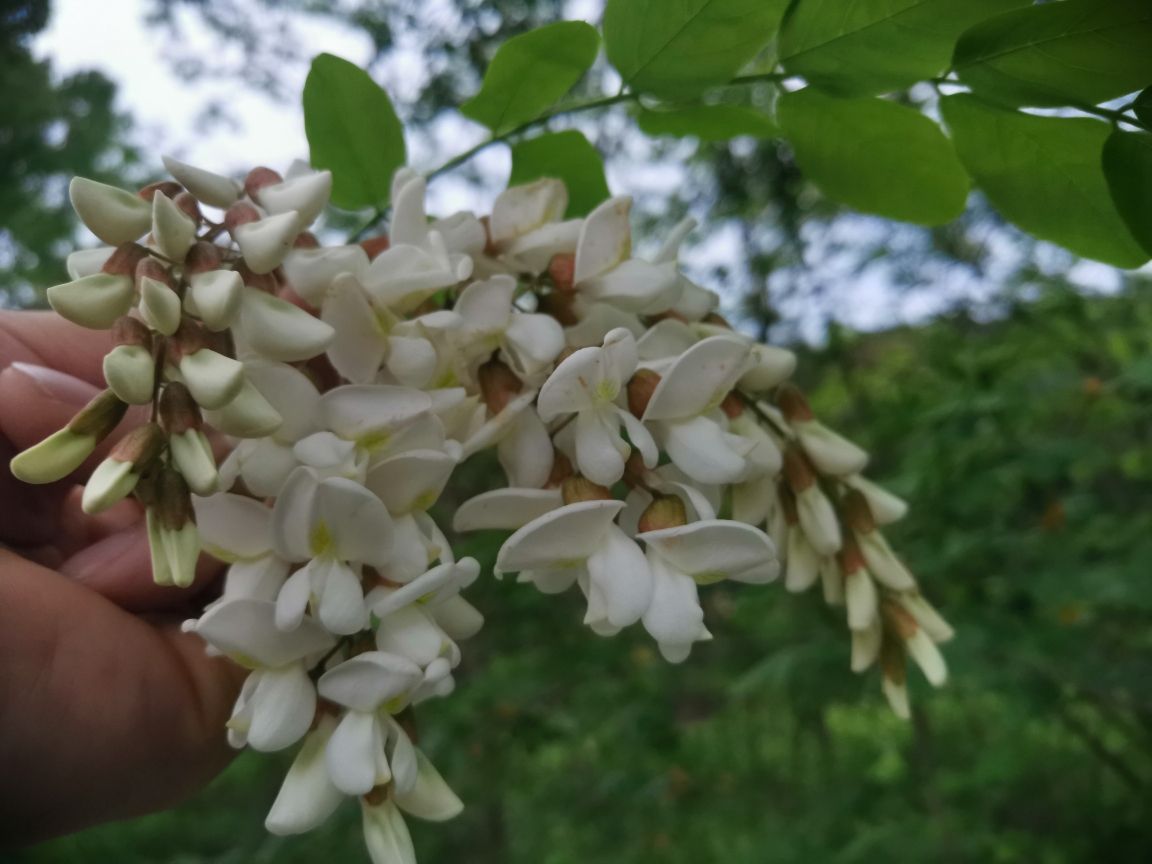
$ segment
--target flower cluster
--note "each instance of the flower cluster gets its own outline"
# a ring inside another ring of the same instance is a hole
[[[860,475],[868,456],[816,420],[803,394],[789,383],[795,355],[748,339],[715,314],[719,298],[681,274],[676,256],[691,222],[678,226],[650,260],[632,255],[628,198],[607,200],[585,218],[564,220],[568,192],[551,178],[506,190],[483,219],[467,213],[429,220],[423,178],[405,169],[394,178],[389,233],[356,245],[323,246],[308,228],[326,205],[331,175],[297,165],[284,176],[259,167],[243,183],[167,159],[173,179],[133,194],[79,178],[70,187],[81,220],[108,246],[71,255],[70,281],[47,292],[52,307],[79,326],[113,330],[116,345],[104,361],[108,388],[59,432],[12,460],[12,471],[29,482],[51,482],[77,469],[134,405],[150,406],[150,418],[121,438],[87,483],[82,506],[95,513],[132,494],[146,509],[155,578],[163,584],[190,585],[201,549],[229,564],[221,595],[185,627],[250,671],[227,727],[231,743],[263,751],[300,747],[266,822],[274,833],[304,832],[321,823],[347,795],[361,800],[367,846],[377,864],[414,860],[403,812],[429,820],[449,819],[463,806],[416,745],[413,705],[451,694],[462,641],[478,632],[484,619],[460,594],[480,573],[475,559],[459,560],[430,512],[463,459],[494,448],[508,484],[466,501],[453,514],[453,530],[506,529],[495,568],[550,594],[578,587],[586,603],[585,624],[602,636],[639,623],[671,663],[685,660],[695,643],[709,639],[698,588],[726,579],[760,585],[783,575],[787,589],[800,592],[820,582],[829,603],[846,605],[855,670],[881,662],[885,692],[896,711],[906,715],[905,658],[911,656],[935,685],[946,676],[936,644],[952,635],[877,528],[904,515],[904,503]]]

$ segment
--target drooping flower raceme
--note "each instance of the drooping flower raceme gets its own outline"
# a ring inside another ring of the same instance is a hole
[[[221,592],[185,628],[250,671],[227,725],[231,743],[264,751],[299,748],[265,824],[278,835],[311,830],[351,796],[360,798],[366,846],[376,864],[414,861],[405,815],[435,821],[451,818],[464,806],[416,744],[416,717],[453,692],[465,642],[480,630],[484,617],[461,593],[479,577],[477,561],[457,558],[442,527],[509,530],[495,568],[552,595],[576,586],[585,601],[584,623],[599,636],[642,627],[669,662],[684,662],[696,644],[712,638],[700,593],[720,580],[762,585],[778,578],[795,593],[819,585],[828,604],[844,607],[853,670],[880,664],[883,691],[898,714],[908,715],[907,657],[936,685],[947,677],[939,645],[953,634],[880,530],[906,513],[905,503],[862,475],[868,454],[818,420],[803,393],[788,382],[796,357],[786,349],[754,343],[715,313],[719,298],[682,275],[676,259],[690,222],[677,226],[651,258],[633,256],[628,198],[607,200],[582,219],[564,219],[569,198],[562,182],[547,178],[503,191],[486,218],[467,213],[428,219],[424,178],[405,168],[393,180],[390,234],[352,245],[325,246],[308,229],[325,207],[332,177],[299,164],[283,175],[258,167],[241,182],[167,158],[172,178],[134,194],[80,178],[69,189],[77,214],[106,247],[76,252],[67,262],[71,281],[47,290],[52,307],[78,326],[111,330],[114,346],[103,363],[108,387],[58,432],[13,459],[12,472],[26,482],[57,482],[81,466],[134,405],[151,406],[150,419],[120,439],[92,473],[81,500],[94,513],[130,496],[144,506],[156,582],[189,585],[201,549],[229,564]],[[460,462],[493,449],[507,481],[444,513],[439,501]]]

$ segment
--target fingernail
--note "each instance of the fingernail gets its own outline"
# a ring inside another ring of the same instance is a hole
[[[11,363],[8,369],[22,376],[34,385],[41,395],[52,400],[83,405],[94,395],[97,389],[90,384],[76,377],[45,366],[18,361]]]

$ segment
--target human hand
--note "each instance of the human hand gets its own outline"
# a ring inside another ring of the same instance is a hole
[[[132,412],[86,464],[64,480],[45,486],[27,486],[10,475],[7,465],[13,455],[65,425],[104,386],[100,360],[111,346],[107,333],[83,330],[49,313],[9,312],[0,314],[0,847],[32,842],[108,820],[130,817],[171,806],[206,784],[231,758],[223,727],[245,672],[227,661],[207,657],[201,639],[178,628],[219,568],[202,558],[195,583],[188,589],[154,585],[142,511],[134,501],[125,501],[94,518],[81,512],[79,485],[118,436],[142,420]]]

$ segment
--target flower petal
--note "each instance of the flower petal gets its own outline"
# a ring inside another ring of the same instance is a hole
[[[286,776],[265,821],[266,830],[277,835],[289,835],[307,832],[321,825],[337,808],[344,798],[343,793],[331,782],[325,760],[325,748],[336,726],[336,720],[329,715],[322,715],[317,728],[307,735]]]
[[[300,662],[282,668],[264,670],[252,696],[253,710],[251,724],[248,730],[248,743],[253,749],[264,752],[272,752],[290,746],[304,736],[313,721],[316,707],[316,689]]]
[[[563,498],[560,489],[510,488],[487,491],[472,498],[460,505],[453,518],[453,531],[460,532],[489,529],[500,530],[516,530],[541,515],[563,505]]]
[[[727,578],[754,583],[769,582],[779,575],[779,565],[773,543],[764,532],[745,523],[727,520],[708,520],[677,527],[646,532],[638,535],[660,558],[670,563],[673,568],[692,577],[697,583],[705,584]]]
[[[383,747],[378,721],[373,714],[365,711],[352,710],[346,713],[330,737],[324,752],[326,769],[334,786],[345,795],[365,795],[376,785],[378,778],[378,753]]]
[[[431,400],[426,393],[411,388],[381,385],[348,385],[336,388],[323,395],[319,405],[321,424],[346,440],[372,439],[391,432],[412,421],[431,408]]]
[[[420,682],[423,676],[419,667],[406,658],[378,651],[369,651],[357,655],[326,672],[318,681],[318,689],[321,696],[355,711],[373,712],[384,703],[405,693]]]
[[[328,347],[327,356],[338,373],[353,384],[367,384],[373,382],[388,350],[388,338],[367,298],[356,279],[340,275],[334,282],[330,293],[324,300],[320,318],[340,335]]]
[[[688,418],[703,413],[719,403],[734,385],[744,370],[750,351],[750,343],[736,336],[715,336],[700,341],[683,353],[664,374],[653,394],[642,419],[646,421]]]
[[[260,502],[246,496],[223,493],[204,498],[193,497],[196,520],[204,550],[223,561],[249,560],[261,557],[271,552],[271,511]]]
[[[427,757],[420,751],[416,749],[417,775],[413,786],[409,791],[396,794],[396,803],[405,811],[418,818],[430,821],[445,821],[453,818],[463,810],[463,803],[449,787]]]
[[[578,240],[574,266],[574,282],[578,285],[586,280],[600,275],[617,266],[631,255],[631,235],[629,217],[632,199],[623,195],[609,199],[598,206],[585,218]]]
[[[427,510],[435,504],[457,465],[457,460],[442,451],[436,450],[411,450],[378,462],[367,475],[366,486],[381,499],[390,514],[399,515],[415,510]]]
[[[498,574],[533,569],[563,569],[581,565],[600,545],[608,528],[623,507],[625,502],[597,500],[569,504],[544,514],[516,531],[503,545],[498,553],[495,569]]]
[[[340,477],[324,479],[317,488],[312,502],[310,538],[312,556],[327,554],[339,560],[381,566],[387,563],[390,549],[392,520],[383,502],[368,489],[352,480]]]
[[[415,853],[409,833],[402,816],[392,800],[389,799],[378,805],[372,805],[362,801],[362,813],[365,845],[374,864],[416,864]]]
[[[625,627],[638,621],[650,605],[653,593],[653,581],[650,569],[643,553],[635,541],[628,537],[613,524],[608,530],[601,546],[587,561],[590,582],[602,594],[607,621],[615,627]]]
[[[213,606],[197,621],[185,625],[185,629],[194,631],[216,649],[249,666],[281,667],[330,648],[335,644],[335,639],[316,622],[306,618],[299,627],[289,633],[278,629],[275,624],[275,604],[270,601],[242,598],[236,598]]]

